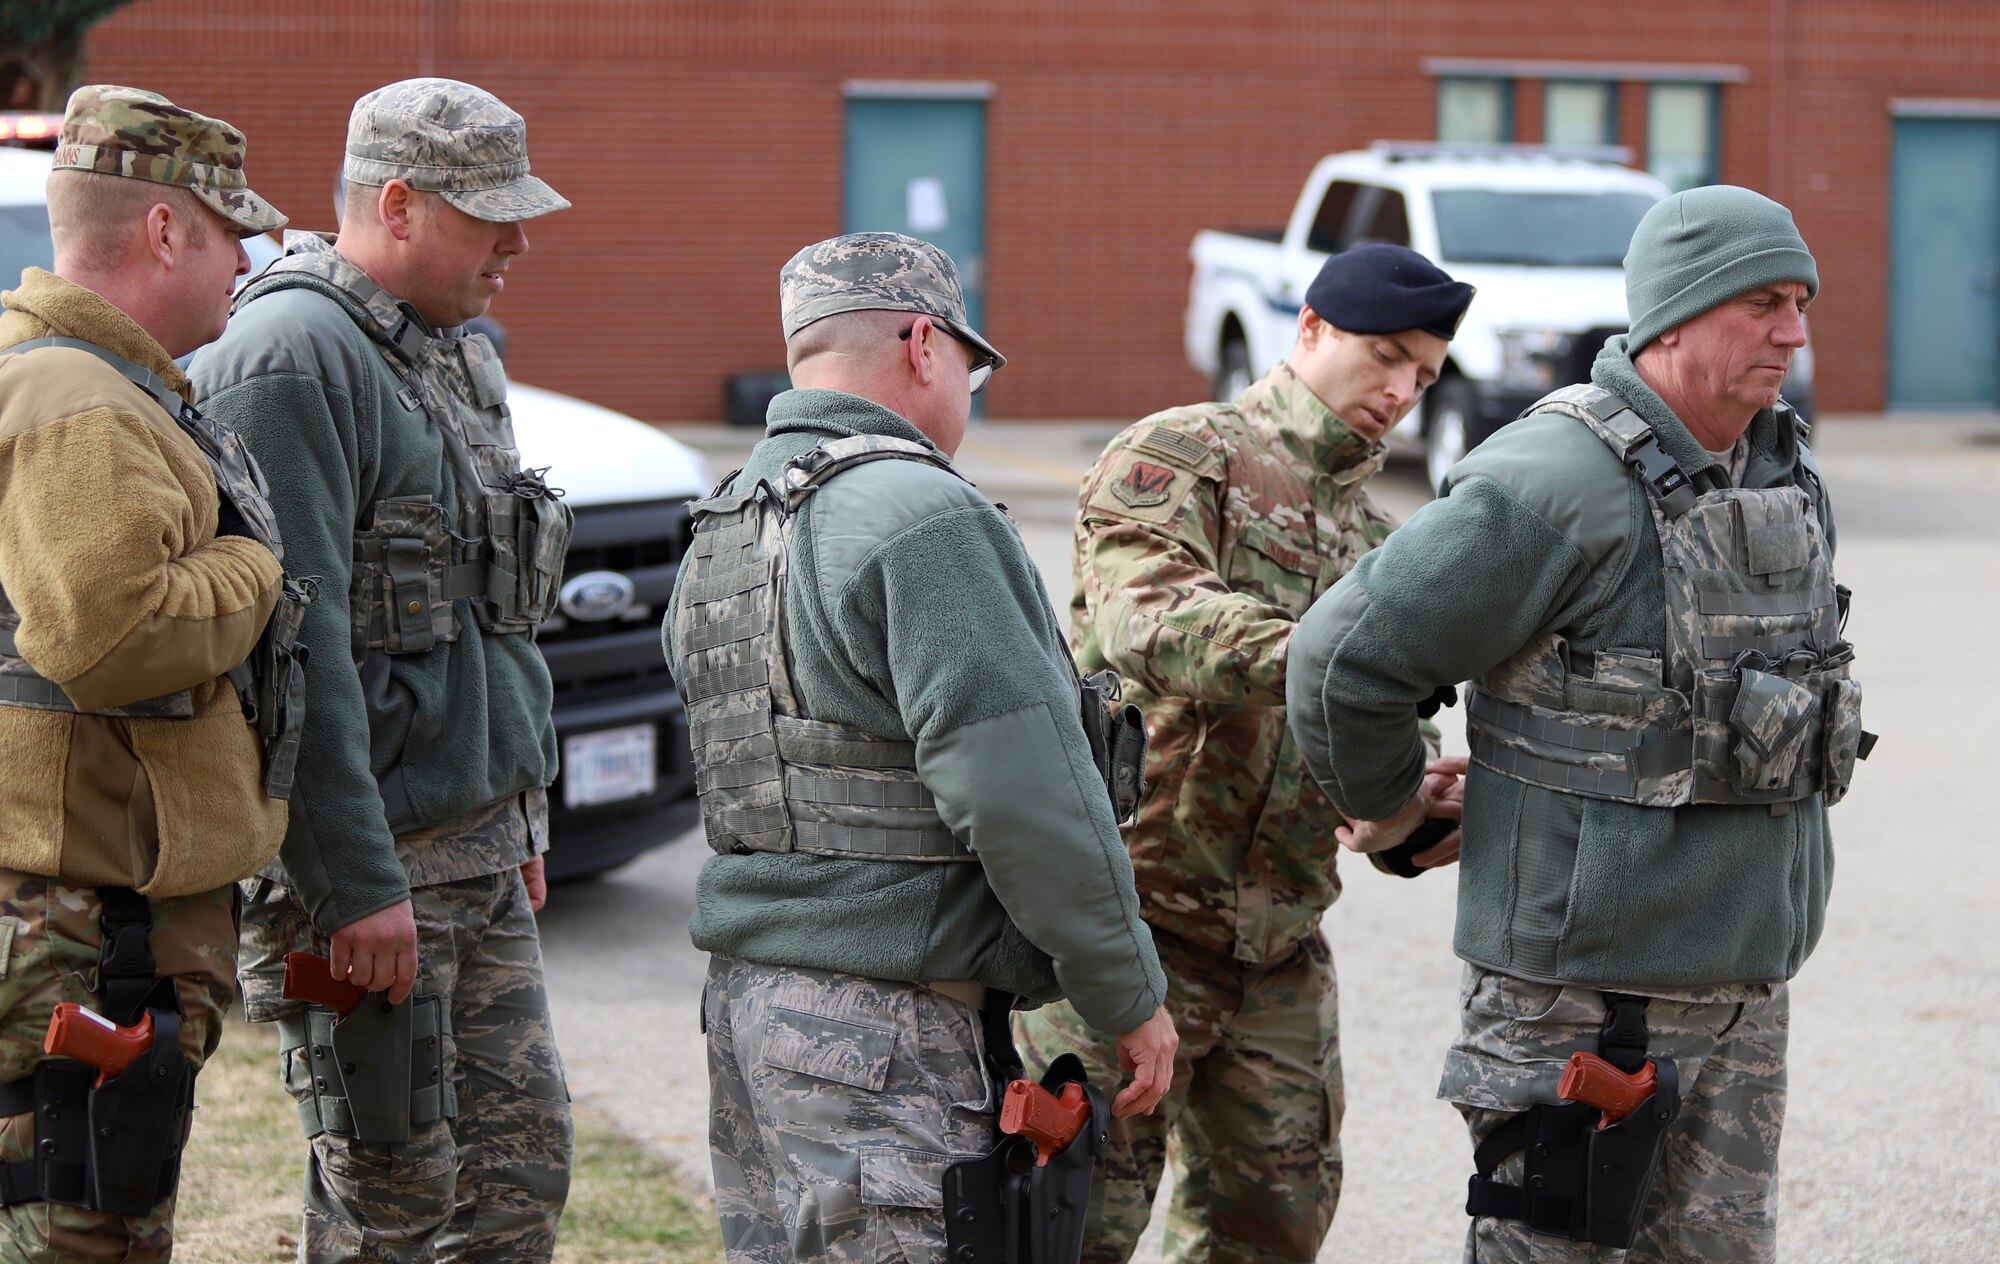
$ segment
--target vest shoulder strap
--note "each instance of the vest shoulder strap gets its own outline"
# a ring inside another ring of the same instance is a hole
[[[89,340],[58,336],[47,336],[24,341],[0,351],[0,355],[15,355],[48,348],[63,348],[85,352],[104,362],[146,392],[171,416],[178,418],[188,402],[155,373]]]
[[[1660,443],[1652,427],[1620,396],[1592,382],[1560,388],[1524,411],[1523,416],[1541,412],[1556,412],[1581,422],[1635,472],[1666,518],[1676,519],[1692,508],[1697,498],[1691,479]]]
[[[788,465],[781,481],[781,489],[789,506],[793,508],[815,489],[850,469],[879,460],[896,459],[928,463],[970,484],[943,454],[924,444],[885,435],[855,435],[825,442],[796,458]]]

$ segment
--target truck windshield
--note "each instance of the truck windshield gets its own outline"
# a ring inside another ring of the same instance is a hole
[[[1441,256],[1448,262],[1563,267],[1619,267],[1638,223],[1655,199],[1635,192],[1590,193],[1472,190],[1438,190],[1433,193]]]
[[[1,284],[11,286],[17,283],[24,269],[30,266],[49,268],[53,265],[53,246],[47,210],[43,205],[0,206],[0,272]]]

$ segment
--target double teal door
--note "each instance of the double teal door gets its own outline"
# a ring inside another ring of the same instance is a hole
[[[1896,408],[2000,408],[2000,119],[1925,118],[1896,119],[1894,141],[1889,322],[1889,402]]]
[[[959,270],[972,326],[984,332],[985,100],[914,96],[852,96],[846,104],[844,232],[893,230],[932,242],[950,255]]]

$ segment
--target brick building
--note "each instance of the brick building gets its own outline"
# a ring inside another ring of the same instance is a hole
[[[1753,186],[1791,205],[1821,262],[1825,291],[1812,316],[1824,410],[2000,400],[2000,5],[1980,0],[1689,0],[1658,6],[1471,0],[922,0],[139,0],[92,32],[89,76],[150,87],[246,127],[257,183],[303,227],[331,227],[331,192],[348,109],[358,93],[400,77],[433,73],[482,83],[527,115],[535,165],[577,208],[531,226],[532,247],[498,306],[516,376],[661,421],[717,418],[726,374],[782,364],[774,273],[797,245],[896,213],[976,260],[985,329],[1014,361],[988,392],[992,417],[1127,417],[1203,395],[1180,347],[1190,237],[1203,226],[1281,223],[1315,159],[1380,138],[1612,139],[1673,182],[1712,178]],[[956,174],[910,176],[877,151],[885,134],[950,157]],[[1968,383],[1935,386],[1971,356]],[[1914,331],[1891,349],[1891,324]],[[1939,337],[1962,348],[1940,362]]]

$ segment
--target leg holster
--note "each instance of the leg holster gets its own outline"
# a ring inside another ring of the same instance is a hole
[[[0,1204],[47,1201],[125,1216],[142,1216],[174,1193],[192,1117],[195,1073],[180,1047],[181,1008],[174,980],[157,978],[149,943],[151,922],[149,902],[128,888],[104,888],[99,983],[103,1015],[120,1026],[133,1026],[149,1013],[153,1023],[153,1044],[116,1076],[101,1079],[97,1068],[65,1058],[40,1062],[31,1076],[0,1087],[0,1116],[34,1112],[36,1154],[30,1159],[0,1166]]]
[[[311,1092],[298,1102],[302,1124],[308,1138],[324,1133],[365,1141],[407,1143],[414,1129],[457,1114],[455,1092],[443,1074],[443,1037],[448,1033],[443,1007],[436,995],[413,995],[394,1005],[373,992],[343,1018],[325,1006],[309,1005],[303,1012],[280,1019],[281,1057],[304,1059]]]
[[[1601,1110],[1585,1103],[1537,1104],[1509,1119],[1485,1137],[1475,1149],[1476,1173],[1470,1180],[1466,1211],[1471,1215],[1523,1221],[1536,1231],[1620,1249],[1631,1246],[1679,1104],[1678,1071],[1671,1059],[1645,1058],[1644,998],[1607,993],[1608,1012],[1599,1042],[1599,1055],[1629,1075],[1650,1060],[1657,1076],[1654,1094],[1617,1122],[1600,1128]],[[1524,1152],[1522,1185],[1509,1185],[1491,1178],[1501,1162],[1516,1151]]]
[[[1036,1145],[1026,1137],[1010,1134],[987,1156],[948,1166],[943,1187],[949,1264],[1076,1264],[1080,1258],[1094,1167],[1108,1140],[1110,1109],[1102,1093],[1089,1083],[1081,1061],[1072,1053],[1056,1059],[1040,1083],[1053,1094],[1070,1082],[1082,1084],[1093,1113],[1067,1147],[1038,1167]]]

